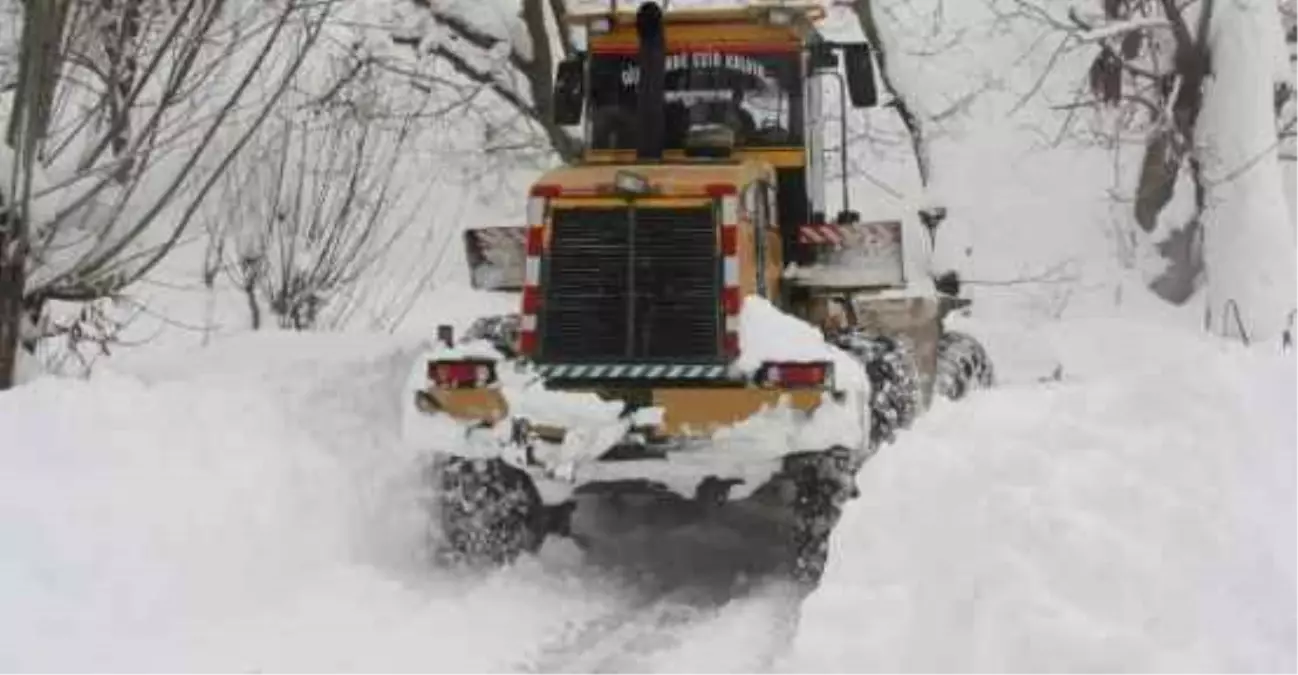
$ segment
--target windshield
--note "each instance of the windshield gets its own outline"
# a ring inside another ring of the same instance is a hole
[[[688,130],[707,125],[722,125],[734,131],[736,147],[747,148],[800,146],[802,142],[802,109],[800,59],[797,53],[744,54],[712,51],[683,51],[667,53],[665,65],[665,139],[667,149],[683,149]],[[636,54],[596,54],[591,57],[588,141],[593,149],[632,149],[636,147],[638,127],[637,100],[639,70]]]

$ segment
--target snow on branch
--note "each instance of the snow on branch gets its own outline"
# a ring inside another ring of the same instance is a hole
[[[1164,19],[1157,17],[1144,17],[1107,24],[1103,26],[1089,28],[1073,34],[1073,39],[1079,42],[1094,42],[1124,35],[1136,31],[1153,28],[1172,28],[1171,23]]]
[[[405,0],[404,21],[393,22],[392,42],[413,48],[417,57],[428,55],[445,62],[469,82],[486,86],[525,122],[524,126],[541,132],[547,145],[561,157],[570,159],[580,154],[580,142],[567,131],[553,122],[551,89],[555,55],[569,53],[573,37],[564,19],[567,11],[563,0],[497,0],[490,2],[467,0]],[[409,15],[411,9],[418,14],[412,29]],[[557,33],[551,30],[551,25],[560,27]]]
[[[277,102],[295,83],[300,69],[321,35],[339,0],[284,0],[274,3],[231,3],[220,0],[179,0],[169,3],[85,0],[44,0],[22,5],[17,54],[18,82],[0,97],[0,198],[5,201],[0,217],[0,285],[0,390],[12,383],[16,325],[23,311],[39,316],[50,301],[88,302],[115,296],[153,270],[184,238],[194,215],[221,174],[240,153]]]

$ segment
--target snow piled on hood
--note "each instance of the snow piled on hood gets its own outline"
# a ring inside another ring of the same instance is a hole
[[[827,344],[818,329],[776,308],[764,298],[751,295],[745,299],[739,326],[741,356],[731,365],[743,375],[751,375],[767,361],[830,361],[834,367],[836,389],[844,394],[841,402],[825,396],[820,407],[810,416],[784,405],[775,405],[729,427],[714,432],[709,448],[690,452],[688,461],[705,463],[725,475],[750,475],[746,465],[760,466],[767,475],[779,465],[774,461],[792,452],[833,447],[864,448],[868,435],[869,382],[860,364],[850,354]],[[547,390],[541,378],[528,368],[509,363],[486,342],[431,348],[412,365],[402,395],[409,397],[427,385],[425,362],[438,359],[485,358],[496,360],[501,392],[512,417],[567,429],[562,447],[538,447],[535,459],[561,475],[572,474],[582,463],[589,463],[622,438],[634,424],[655,424],[662,412],[658,407],[642,410],[634,418],[620,418],[623,403],[603,400],[593,393]],[[448,417],[423,414],[407,403],[402,426],[405,443],[412,448],[452,449],[471,456],[502,456],[520,461],[523,450],[509,444],[511,422],[507,419],[489,429],[473,429]],[[665,467],[653,476],[684,494],[692,494],[694,486],[674,480],[672,467]],[[761,482],[750,481],[749,488]]]
[[[779,361],[828,361],[833,362],[837,386],[843,390],[869,392],[868,379],[860,363],[848,353],[827,343],[820,329],[777,308],[769,300],[752,294],[744,299],[739,321],[740,355],[734,363],[734,367],[747,374],[753,374],[764,362]]]

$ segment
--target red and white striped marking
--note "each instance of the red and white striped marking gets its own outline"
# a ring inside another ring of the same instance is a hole
[[[798,241],[803,244],[857,247],[867,249],[878,249],[900,244],[900,221],[880,221],[847,225],[829,224],[809,224],[801,226],[798,233]]]
[[[739,201],[737,191],[734,185],[724,184],[716,184],[707,186],[707,194],[720,200],[721,253],[723,258],[723,273],[722,306],[725,319],[725,331],[723,339],[723,351],[728,356],[734,357],[739,355],[739,316],[742,304],[742,296],[740,288],[738,252],[739,226]]]
[[[549,198],[557,195],[557,191],[552,186],[538,185],[533,187],[527,204],[526,255],[520,326],[519,351],[525,355],[534,354],[538,343],[537,330],[537,314],[540,308],[542,296],[540,286],[540,266],[545,244],[545,234],[546,214]]]

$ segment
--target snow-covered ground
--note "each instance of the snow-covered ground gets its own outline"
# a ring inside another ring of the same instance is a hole
[[[413,488],[415,454],[398,442],[402,382],[422,345],[419,337],[267,334],[226,338],[207,349],[122,358],[87,381],[46,379],[0,395],[0,599],[0,670],[640,670],[1291,670],[1295,668],[1295,379],[1293,358],[1227,345],[1178,328],[1116,319],[1078,319],[1038,327],[982,325],[1007,382],[958,405],[943,404],[861,470],[862,497],[851,505],[835,535],[825,584],[798,609],[789,589],[760,583],[732,597],[687,588],[666,594],[584,564],[572,548],[558,543],[511,569],[471,578],[430,571],[420,557],[421,522]],[[1061,379],[1040,383],[1058,367]]]
[[[933,186],[922,190],[893,109],[853,112],[852,129],[880,140],[852,147],[852,203],[865,214],[939,200],[952,210],[937,239],[941,261],[963,271],[979,318],[962,324],[988,343],[1003,385],[959,405],[941,405],[861,470],[861,493],[836,532],[825,584],[798,609],[786,588],[759,584],[735,596],[689,588],[667,594],[584,564],[570,547],[553,546],[515,568],[475,578],[433,573],[420,558],[421,519],[413,490],[415,454],[399,442],[402,383],[438,325],[517,308],[516,298],[468,292],[458,233],[463,226],[519,224],[536,168],[483,154],[475,114],[435,122],[399,174],[408,180],[391,225],[416,224],[342,306],[354,309],[341,335],[239,334],[249,321],[239,292],[209,293],[194,280],[207,248],[202,237],[181,248],[131,294],[147,306],[121,337],[149,344],[103,361],[90,381],[47,379],[0,395],[0,670],[670,670],[1295,670],[1295,363],[1268,345],[1248,350],[1202,337],[1203,296],[1177,311],[1144,305],[1142,283],[1129,283],[1141,256],[1126,239],[1132,214],[1109,190],[1130,191],[1136,162],[1059,135],[1072,87],[1085,78],[1091,57],[1078,49],[1058,61],[1054,39],[1006,26],[987,3],[904,2],[883,14],[891,61],[912,105],[932,119]],[[494,4],[455,1],[493,36],[513,30]],[[160,352],[207,338],[211,348]],[[368,17],[372,3],[356,3],[350,11]]]
[[[1014,381],[957,406],[941,401],[898,445],[878,455],[860,474],[861,498],[840,523],[824,585],[806,604],[791,662],[800,670],[961,671],[1289,671],[1295,669],[1295,448],[1295,379],[1293,358],[1251,351],[1169,329],[1116,319],[1069,322],[1002,341],[997,357],[1004,363],[1015,347],[1052,348],[1064,375],[1059,382]]]
[[[398,441],[400,390],[412,361],[425,348],[419,341],[375,336],[263,334],[229,339],[206,350],[179,352],[123,361],[86,382],[45,379],[0,396],[0,424],[6,439],[0,465],[0,671],[336,670],[473,671],[598,667],[635,668],[622,648],[650,635],[700,654],[713,642],[704,625],[724,633],[787,624],[785,606],[767,602],[768,590],[725,608],[660,593],[587,568],[562,543],[547,548],[544,557],[483,578],[432,574],[421,556],[421,525],[414,487],[415,459]],[[746,649],[727,663],[748,663],[754,652]]]

